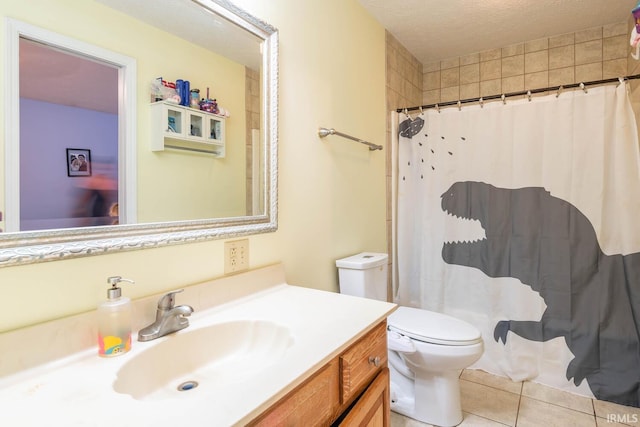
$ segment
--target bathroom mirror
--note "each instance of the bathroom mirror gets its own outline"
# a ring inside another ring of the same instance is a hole
[[[251,69],[253,82],[243,76],[241,93],[247,98],[235,103],[227,101],[231,115],[227,119],[226,154],[224,158],[177,151],[154,152],[150,147],[150,129],[152,122],[149,116],[151,75],[174,80],[183,76],[189,68],[189,61],[159,60],[163,69],[153,69],[123,42],[121,52],[118,46],[107,45],[108,50],[135,61],[120,69],[121,79],[119,89],[129,100],[120,101],[121,110],[137,104],[133,117],[127,114],[118,123],[120,136],[125,135],[126,145],[120,147],[117,162],[122,191],[118,198],[122,221],[117,225],[46,229],[35,231],[6,231],[0,234],[0,267],[211,239],[224,238],[274,231],[277,227],[277,124],[278,34],[276,29],[225,0],[97,0],[83,3],[83,8],[74,8],[74,14],[91,13],[102,10],[104,15],[123,13],[122,26],[139,25],[150,29],[136,33],[136,44],[150,43],[155,34],[168,33],[172,37],[211,51],[243,69]],[[232,183],[220,178],[204,179],[189,187],[178,187],[174,197],[154,198],[144,191],[156,185],[155,195],[169,193],[186,173],[171,175],[175,168],[161,164],[168,159],[205,163],[212,169],[221,169],[235,160],[234,149],[243,162],[240,170],[235,172],[236,181],[242,180],[242,207],[232,210],[219,209],[220,214],[181,214],[162,216],[173,207],[192,205],[175,199],[182,193],[190,193],[202,186],[202,195],[215,194],[213,205],[225,207],[225,189],[232,187]],[[11,72],[5,80],[5,196],[3,212],[10,212],[9,202],[17,190],[9,185],[8,173],[15,172],[19,139],[15,127],[7,124],[19,122],[17,100],[11,101]],[[10,40],[5,42],[4,71],[10,70],[10,61],[17,59],[22,26],[9,23],[10,7],[3,10]],[[104,33],[109,40],[119,37],[110,37],[119,28],[98,28],[95,17],[69,27],[65,37],[83,39],[86,32]],[[200,80],[202,98],[210,84],[213,97],[222,92],[226,82],[214,79],[216,72],[208,71],[213,81]],[[88,154],[84,147],[73,146],[69,159],[79,153]],[[47,27],[42,23],[57,22],[49,14],[39,22],[32,19],[41,27]],[[64,2],[59,14],[70,14],[69,5]],[[121,65],[122,60],[106,58],[106,62]],[[65,171],[71,179],[79,179],[71,175],[84,173]],[[26,39],[40,42],[37,37],[27,34]],[[70,168],[62,155],[61,167]],[[220,96],[219,105],[225,107],[225,98]],[[55,0],[51,0],[51,9],[56,11]],[[161,163],[158,167],[149,167],[152,162]],[[145,51],[140,57],[155,55]],[[59,27],[44,31],[60,32]],[[167,52],[157,52],[159,57]],[[174,46],[167,45],[169,52]]]

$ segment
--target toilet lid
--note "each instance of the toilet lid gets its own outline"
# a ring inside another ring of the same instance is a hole
[[[472,325],[459,319],[440,313],[415,308],[405,307],[397,307],[399,308],[388,317],[388,323],[389,329],[416,340],[430,343],[455,346],[469,345],[477,343],[481,341],[481,334],[479,330]]]

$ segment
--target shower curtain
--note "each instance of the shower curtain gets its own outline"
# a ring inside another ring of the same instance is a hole
[[[640,166],[636,125],[625,83],[537,97],[426,111],[413,118],[400,113],[397,188],[397,278],[396,303],[446,313],[473,323],[481,330],[485,345],[485,355],[472,367],[520,381],[527,379],[581,394],[636,407],[640,404]]]

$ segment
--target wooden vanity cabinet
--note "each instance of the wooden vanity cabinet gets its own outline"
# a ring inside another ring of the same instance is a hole
[[[351,426],[390,427],[389,373],[387,363],[386,322],[384,320],[343,352],[317,371],[300,385],[251,422],[249,426]]]

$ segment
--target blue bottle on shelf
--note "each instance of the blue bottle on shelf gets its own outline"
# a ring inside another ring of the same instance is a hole
[[[177,91],[178,96],[180,96],[180,104],[181,106],[183,102],[184,92],[184,81],[181,79],[177,79],[175,84],[176,88],[176,93]]]

